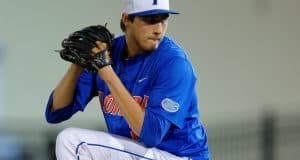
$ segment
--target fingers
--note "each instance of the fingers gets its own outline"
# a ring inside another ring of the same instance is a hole
[[[95,47],[92,49],[93,54],[94,56],[97,52],[98,54],[101,50],[99,48]]]
[[[97,47],[94,47],[92,50],[92,51],[94,54],[99,53],[99,52],[104,50],[107,49],[107,43],[102,42],[100,41],[96,41]]]
[[[102,42],[100,41],[96,41],[96,43],[98,47],[100,50],[104,50],[107,49],[107,43]]]

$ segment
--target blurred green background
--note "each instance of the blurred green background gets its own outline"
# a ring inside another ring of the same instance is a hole
[[[177,10],[182,13],[177,16],[171,16],[167,34],[178,42],[189,54],[198,75],[197,89],[200,106],[201,120],[208,130],[212,160],[279,160],[298,159],[300,155],[300,123],[300,62],[300,0],[171,0],[171,8]],[[84,113],[78,113],[69,121],[56,125],[47,124],[44,117],[45,106],[49,95],[63,75],[69,64],[61,60],[54,50],[59,49],[61,41],[70,33],[88,25],[108,23],[109,29],[117,35],[122,34],[119,25],[121,14],[122,5],[121,1],[87,0],[82,1],[72,0],[49,1],[45,0],[0,0],[0,160],[32,160],[55,159],[53,147],[56,134],[65,127],[79,127],[93,129],[106,130],[99,104],[97,97],[91,102]]]

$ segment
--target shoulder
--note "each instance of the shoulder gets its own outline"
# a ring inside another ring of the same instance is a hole
[[[121,54],[123,51],[126,43],[125,40],[125,36],[123,35],[118,37],[117,37],[113,39],[111,50],[111,54],[110,55],[113,60],[114,63],[117,63],[120,58]]]
[[[168,57],[178,57],[187,58],[187,55],[184,49],[177,43],[172,39],[166,36],[165,36],[162,41],[157,51],[160,52],[164,53],[165,54],[160,54],[160,55]]]
[[[172,39],[166,36],[165,36],[161,43],[159,47],[155,52],[154,55],[158,57],[160,63],[166,64],[164,63],[169,63],[175,60],[178,61],[182,61],[182,63],[186,63],[190,65],[191,65],[191,61],[190,61],[188,56],[185,50],[177,43]]]
[[[154,52],[152,56],[156,57],[156,63],[155,67],[158,72],[162,72],[160,71],[165,70],[168,72],[174,71],[174,75],[176,71],[176,73],[191,73],[192,76],[196,78],[196,76],[195,71],[191,62],[186,52],[180,45],[170,38],[166,36],[165,36],[160,45],[158,49]]]
[[[122,35],[120,36],[119,36],[113,39],[112,44],[112,48],[119,47],[120,46],[124,46],[125,44],[125,37],[126,36]]]

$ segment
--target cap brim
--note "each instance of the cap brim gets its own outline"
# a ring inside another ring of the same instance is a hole
[[[151,10],[140,12],[135,13],[131,13],[130,15],[137,16],[148,16],[152,15],[165,14],[178,14],[180,13],[175,11],[169,10],[155,9],[157,10]]]

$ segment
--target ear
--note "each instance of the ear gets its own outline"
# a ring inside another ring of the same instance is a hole
[[[123,23],[125,26],[126,28],[130,22],[130,20],[128,18],[128,13],[122,13],[122,19],[121,19]]]

